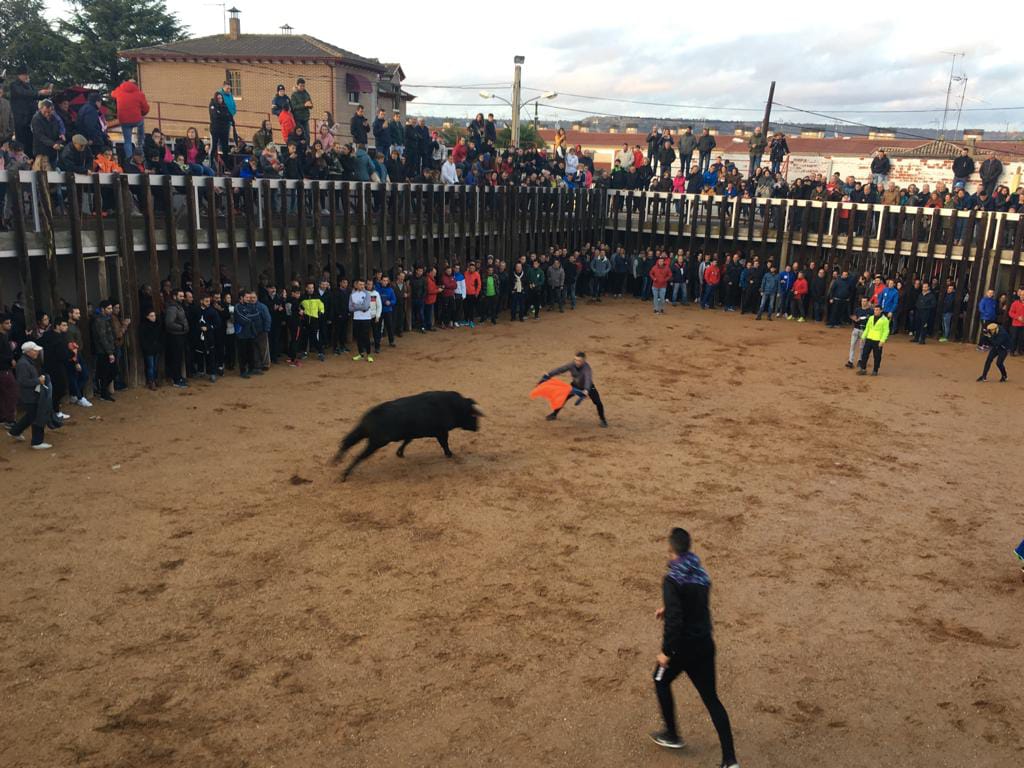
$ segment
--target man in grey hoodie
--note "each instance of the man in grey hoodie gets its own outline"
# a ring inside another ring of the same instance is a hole
[[[547,270],[547,284],[550,291],[551,302],[558,303],[559,312],[564,312],[565,294],[564,286],[565,282],[565,272],[559,259],[555,258]]]

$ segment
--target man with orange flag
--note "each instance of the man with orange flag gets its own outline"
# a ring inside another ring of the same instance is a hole
[[[592,370],[586,359],[586,354],[581,351],[576,353],[572,362],[556,368],[543,375],[537,388],[531,393],[531,397],[545,397],[551,403],[553,410],[546,418],[550,421],[557,419],[558,414],[571,395],[575,395],[579,398],[577,405],[585,397],[589,397],[597,409],[601,427],[606,428],[608,423],[605,417],[604,407],[597,389],[594,385]],[[563,389],[560,393],[540,391],[546,381],[567,371],[571,377],[571,389],[567,392]]]

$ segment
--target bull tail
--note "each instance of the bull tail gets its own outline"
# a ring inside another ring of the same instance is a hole
[[[368,436],[361,422],[344,438],[340,444],[337,452],[333,458],[332,464],[336,465],[340,463],[347,451],[360,441],[367,438]]]

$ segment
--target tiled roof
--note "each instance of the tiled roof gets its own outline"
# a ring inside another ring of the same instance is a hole
[[[859,136],[843,138],[804,138],[797,136],[787,136],[787,143],[792,153],[807,154],[868,156],[882,147],[891,156],[925,157],[945,157],[950,147],[958,148],[967,146],[967,142],[957,142],[910,139],[870,138]],[[631,147],[639,143],[646,151],[646,134],[565,131],[567,144],[613,149],[627,143]],[[1023,155],[1021,143],[1010,141],[987,141],[983,139],[977,142],[977,149],[979,154],[996,153],[1018,156]],[[747,138],[728,135],[717,135],[715,152],[747,151]],[[539,133],[546,142],[551,143],[555,135],[555,129],[540,129]]]
[[[225,35],[216,35],[182,40],[165,44],[121,51],[119,55],[131,59],[162,58],[202,58],[304,60],[324,60],[344,62],[382,73],[386,68],[376,59],[370,59],[332,45],[308,35],[260,34],[244,34],[235,39]]]

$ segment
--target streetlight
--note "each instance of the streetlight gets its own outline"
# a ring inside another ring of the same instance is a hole
[[[515,149],[519,147],[519,120],[520,98],[521,68],[525,60],[524,56],[518,55],[514,57],[515,70],[514,75],[511,110],[512,108],[512,124],[511,133],[512,145]]]
[[[496,99],[512,107],[513,111],[513,146],[518,147],[518,112],[512,102],[492,92],[486,91],[480,91],[479,96],[484,99]],[[534,128],[536,133],[538,120],[538,105],[540,100],[550,100],[557,97],[558,93],[553,91],[549,91],[532,98],[521,104],[519,108],[524,109],[533,103],[535,107],[534,114]]]

